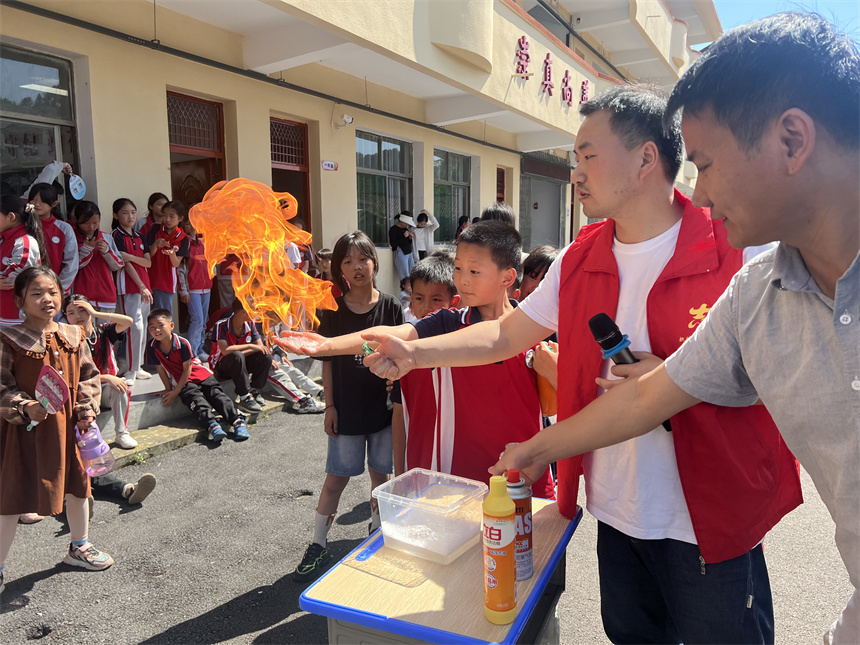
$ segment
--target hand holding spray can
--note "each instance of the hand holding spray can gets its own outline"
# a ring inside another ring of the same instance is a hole
[[[507,474],[507,491],[514,503],[516,511],[515,518],[516,535],[515,544],[516,581],[527,580],[533,575],[532,535],[532,495],[531,488],[527,486],[525,480],[517,469],[508,469]]]

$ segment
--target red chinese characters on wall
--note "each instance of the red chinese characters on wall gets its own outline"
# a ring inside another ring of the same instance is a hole
[[[552,97],[554,86],[552,79],[552,63],[551,54],[547,53],[544,63],[543,79],[541,84],[542,86],[542,92],[546,92]]]
[[[530,60],[529,47],[529,43],[525,35],[517,40],[516,59],[516,74],[521,75],[525,75],[525,80],[528,80],[528,67]]]
[[[589,80],[584,80],[581,85],[580,104],[583,104],[587,102],[589,97]]]
[[[522,35],[517,41],[515,55],[516,71],[515,75],[520,76],[527,80],[531,75],[528,71],[528,67],[531,60],[530,51],[530,44],[526,36]],[[541,93],[547,93],[552,97],[555,86],[552,79],[552,72],[553,62],[551,53],[547,53],[543,63],[543,71],[541,85]],[[561,82],[561,102],[569,107],[573,107],[573,78],[566,69]],[[581,82],[579,102],[580,106],[589,100],[589,81],[585,80]]]
[[[573,95],[569,70],[566,70],[561,85],[561,94],[562,102],[567,104],[570,107],[573,103]]]

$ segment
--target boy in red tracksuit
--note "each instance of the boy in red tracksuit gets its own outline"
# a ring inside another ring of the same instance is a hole
[[[211,371],[192,355],[189,341],[173,333],[174,325],[171,313],[165,309],[154,309],[148,317],[148,329],[152,339],[147,343],[146,364],[157,366],[159,375],[165,388],[160,394],[164,406],[171,406],[177,397],[194,413],[201,427],[207,431],[209,440],[219,445],[227,435],[215,415],[216,410],[229,425],[228,431],[236,441],[243,441],[249,438],[244,417],[236,408],[231,399],[223,390],[220,384]]]
[[[192,352],[202,360],[208,357],[204,343],[206,315],[208,316],[212,279],[208,274],[204,242],[188,218],[182,222],[181,227],[188,237],[189,245],[188,250],[189,254],[178,268],[179,290],[181,300],[188,305],[189,313],[191,319],[187,335],[192,348]]]
[[[162,207],[163,216],[161,225],[153,226],[147,234],[146,243],[151,255],[152,265],[149,272],[153,293],[153,309],[162,308],[173,312],[173,297],[177,290],[178,284],[177,269],[184,257],[189,257],[189,238],[179,226],[186,216],[185,209],[180,201],[171,201]]]

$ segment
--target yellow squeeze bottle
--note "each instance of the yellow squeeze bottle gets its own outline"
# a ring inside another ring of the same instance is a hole
[[[490,491],[483,503],[483,542],[485,615],[490,622],[500,625],[512,623],[517,614],[515,585],[516,581],[515,542],[516,531],[515,520],[516,506],[507,493],[507,479],[503,476],[492,476],[490,480]]]

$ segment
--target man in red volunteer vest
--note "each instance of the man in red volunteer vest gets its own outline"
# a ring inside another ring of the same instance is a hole
[[[553,264],[540,286],[520,306],[496,324],[406,345],[389,338],[367,362],[380,375],[399,377],[412,367],[495,362],[558,331],[559,343],[559,421],[571,417],[603,392],[597,385],[629,373],[604,359],[588,328],[590,317],[606,312],[629,337],[641,372],[656,367],[691,335],[743,264],[745,252],[729,247],[724,229],[714,225],[707,210],[697,208],[672,186],[683,159],[679,119],[665,132],[662,123],[667,99],[650,88],[627,86],[608,90],[581,107],[584,120],[576,137],[574,183],[586,216],[604,221],[586,227]],[[774,638],[772,598],[761,542],[768,530],[802,501],[797,465],[764,406],[729,408],[702,403],[671,417],[671,432],[658,425],[646,434],[615,446],[558,461],[559,510],[569,518],[575,513],[579,478],[584,471],[588,511],[598,519],[598,553],[602,617],[606,633],[614,643],[674,643],[688,642],[772,643]]]

